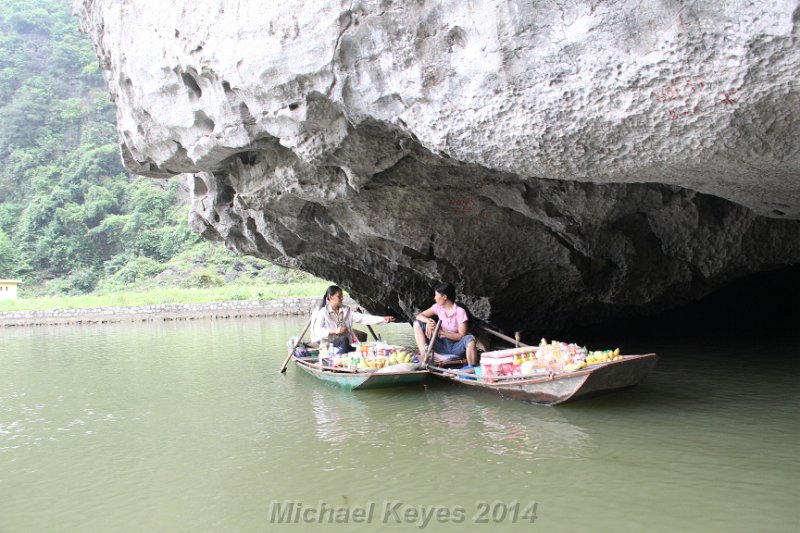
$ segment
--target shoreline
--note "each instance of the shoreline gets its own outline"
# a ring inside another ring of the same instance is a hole
[[[190,304],[159,304],[125,307],[106,307],[38,310],[0,311],[0,328],[9,327],[43,326],[79,324],[100,324],[109,323],[209,319],[225,319],[249,317],[308,315],[319,301],[319,297],[299,297],[270,300],[248,300],[213,302]]]

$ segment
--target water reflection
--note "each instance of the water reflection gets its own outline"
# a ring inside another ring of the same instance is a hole
[[[436,432],[426,433],[430,446],[447,446],[458,441],[476,443],[481,452],[505,458],[515,457],[527,459],[570,458],[579,457],[591,440],[584,429],[572,423],[556,409],[519,403],[487,396],[461,394],[461,389],[450,386],[438,388],[436,396],[429,395],[429,426],[437,428]],[[440,428],[446,428],[446,432],[440,432]]]
[[[326,394],[319,390],[314,390],[310,397],[310,404],[316,424],[316,434],[318,439],[325,443],[332,444],[344,444],[348,439],[355,438],[359,433],[365,422],[365,414],[367,410],[367,404],[359,399],[357,395],[344,391],[333,391],[341,394]]]
[[[417,425],[422,438],[421,446],[429,456],[446,460],[468,443],[472,454],[487,454],[498,458],[542,460],[557,458],[566,459],[581,457],[592,440],[581,426],[571,423],[559,410],[538,406],[532,406],[495,398],[459,394],[460,390],[450,386],[430,387],[423,391],[405,390],[378,394],[374,391],[350,392],[333,389],[320,383],[311,393],[308,400],[315,424],[315,436],[321,442],[338,448],[369,443],[374,446],[387,448],[389,442],[397,442],[397,435],[411,425]]]
[[[487,452],[502,456],[506,455],[529,456],[536,456],[540,442],[534,441],[532,437],[537,437],[542,433],[517,422],[506,421],[504,417],[499,416],[496,409],[487,407],[479,410],[484,429],[481,434],[488,441],[494,443],[487,446]]]

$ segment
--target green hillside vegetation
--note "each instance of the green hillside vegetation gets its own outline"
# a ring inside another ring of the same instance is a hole
[[[22,279],[20,291],[22,298],[93,294],[98,297],[136,291],[154,294],[179,288],[190,289],[219,287],[216,300],[235,295],[269,294],[262,286],[291,283],[302,292],[325,284],[311,276],[275,266],[266,261],[239,257],[215,243],[204,242],[188,230],[185,193],[179,180],[155,180],[129,175],[120,163],[115,124],[115,108],[109,98],[89,40],[77,32],[69,1],[37,0],[4,0],[0,5],[0,278]]]

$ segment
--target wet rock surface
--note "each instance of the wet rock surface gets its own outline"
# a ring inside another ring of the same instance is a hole
[[[430,303],[431,287],[437,280],[452,280],[471,312],[503,328],[562,326],[660,310],[701,297],[742,274],[800,263],[800,100],[797,1],[723,8],[712,2],[677,3],[381,2],[247,2],[173,2],[157,12],[133,1],[75,1],[82,29],[92,38],[117,107],[123,161],[135,172],[156,177],[187,173],[192,205],[190,224],[206,238],[223,240],[230,248],[337,281],[370,310],[411,314]]]

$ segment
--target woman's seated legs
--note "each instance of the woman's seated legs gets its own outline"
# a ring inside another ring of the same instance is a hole
[[[469,365],[474,366],[478,363],[477,353],[475,339],[471,334],[468,334],[457,341],[452,341],[447,339],[439,338],[434,344],[434,353],[462,356],[466,355],[467,361]]]
[[[462,356],[469,353],[468,352],[470,344],[474,347],[475,342],[474,337],[470,334],[468,334],[457,341],[453,341],[445,338],[438,338],[434,344],[434,351],[437,353]]]
[[[428,343],[428,339],[426,337],[424,327],[420,321],[414,321],[413,326],[415,339],[419,350],[420,356],[424,358],[424,353]]]

